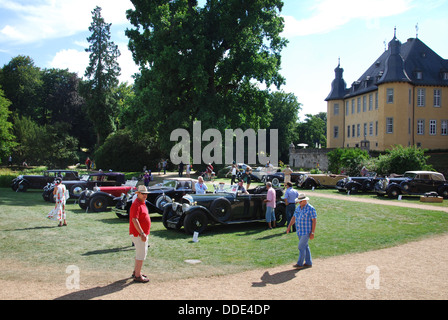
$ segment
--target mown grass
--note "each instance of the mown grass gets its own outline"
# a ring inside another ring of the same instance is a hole
[[[44,201],[39,190],[31,190],[25,193],[18,193],[6,188],[0,188],[0,260],[25,265],[32,270],[64,270],[69,265],[75,265],[85,272],[131,274],[133,266],[134,252],[128,233],[128,222],[116,217],[113,212],[86,213],[70,200],[67,209],[68,227],[56,227],[57,222],[46,219],[46,214],[52,209],[52,205]],[[152,214],[149,257],[145,263],[146,273],[160,280],[224,274],[258,268],[270,267],[289,263],[293,264],[297,258],[297,238],[295,234],[285,234],[285,227],[267,230],[264,222],[232,226],[212,226],[204,233],[199,236],[199,242],[194,243],[191,237],[183,232],[169,231],[163,227],[160,214]],[[396,207],[384,205],[375,205],[315,197],[310,193],[310,202],[318,211],[318,220],[315,239],[310,242],[313,258],[319,258],[383,248],[446,232],[448,228],[448,215],[442,212]],[[15,278],[15,270],[1,268],[0,278]],[[193,265],[186,263],[186,259],[198,259],[202,263]]]

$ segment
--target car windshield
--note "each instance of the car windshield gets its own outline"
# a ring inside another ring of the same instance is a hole
[[[175,188],[176,186],[176,180],[164,180],[161,185],[161,186],[166,187],[170,187]]]
[[[406,172],[404,175],[405,178],[413,178],[411,179],[415,178],[415,177],[417,174],[413,172]]]
[[[214,187],[215,189],[215,193],[229,193],[234,194],[236,193],[238,189],[238,185],[232,185],[222,184],[216,185],[215,183]]]

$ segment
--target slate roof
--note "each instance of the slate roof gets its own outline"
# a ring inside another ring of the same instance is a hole
[[[377,90],[379,84],[394,82],[408,82],[416,86],[448,86],[448,60],[442,58],[426,45],[419,38],[411,38],[402,44],[395,36],[389,43],[388,50],[383,53],[364,73],[358,80],[354,82],[350,88],[345,88],[345,83],[342,77],[342,70],[339,65],[335,70],[336,76],[332,83],[332,88],[330,93],[325,100],[330,100],[343,99]]]

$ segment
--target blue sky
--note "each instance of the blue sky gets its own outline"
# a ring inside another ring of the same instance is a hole
[[[316,114],[326,110],[325,99],[329,92],[339,57],[344,71],[344,78],[348,86],[359,78],[363,73],[383,52],[387,44],[393,37],[395,26],[398,39],[403,42],[416,35],[416,27],[418,23],[418,37],[444,59],[448,59],[448,0],[284,0],[284,6],[281,14],[285,20],[285,29],[282,35],[290,41],[282,53],[282,72],[287,84],[280,89],[295,94],[302,105],[301,119],[307,114]],[[125,11],[132,7],[131,1],[125,0],[0,0],[0,67],[6,64],[16,55],[29,55],[39,68],[67,68],[82,77],[88,62],[88,54],[83,51],[88,45],[86,39],[89,35],[88,28],[91,22],[91,11],[98,5],[103,9],[102,14],[107,23],[112,23],[112,40],[119,46],[121,53],[119,60],[122,70],[121,81],[132,82],[132,74],[138,71],[127,48],[127,39],[123,31],[130,26],[125,16]],[[200,5],[206,0],[199,0]]]

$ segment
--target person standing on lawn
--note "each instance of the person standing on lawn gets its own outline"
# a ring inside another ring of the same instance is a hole
[[[148,249],[148,239],[150,231],[151,221],[145,201],[149,192],[144,185],[140,185],[137,190],[137,199],[132,204],[130,210],[130,219],[129,233],[136,249],[135,264],[133,276],[135,282],[145,283],[149,281],[147,277],[141,273],[143,263],[146,258]]]
[[[299,269],[307,268],[312,267],[312,261],[311,252],[308,244],[309,240],[314,239],[314,234],[316,226],[317,216],[316,210],[312,205],[308,204],[309,198],[305,194],[301,193],[298,197],[296,201],[300,204],[296,209],[292,218],[287,228],[287,233],[289,233],[291,226],[295,223],[296,227],[296,231],[299,239],[298,250],[299,248],[299,256],[297,264],[293,265],[294,268]]]
[[[295,201],[299,194],[294,188],[293,190],[293,186],[291,182],[287,182],[286,184],[287,190],[286,188],[285,196],[286,212],[287,226],[288,226],[290,222],[296,208],[295,205]],[[294,225],[292,225],[292,231],[296,230]]]
[[[272,187],[272,183],[267,181],[266,185],[267,191],[267,195],[265,200],[264,201],[266,204],[266,216],[265,216],[267,224],[269,229],[275,228],[276,226],[275,207],[276,209],[276,193],[274,189]]]

